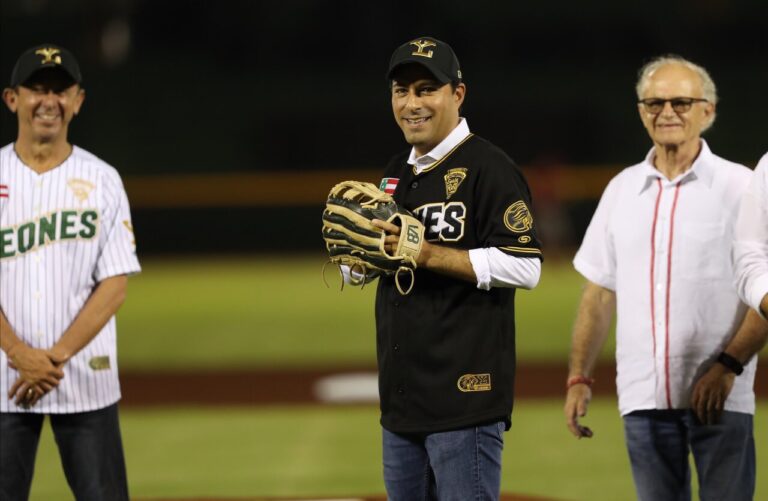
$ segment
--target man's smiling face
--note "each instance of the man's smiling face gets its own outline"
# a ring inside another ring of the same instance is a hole
[[[459,123],[459,110],[464,99],[466,88],[463,83],[457,84],[455,88],[450,84],[440,84],[424,66],[417,64],[407,64],[398,69],[393,76],[392,87],[392,107],[395,119],[404,134],[406,141],[413,146],[419,156],[426,154],[446,138]]]

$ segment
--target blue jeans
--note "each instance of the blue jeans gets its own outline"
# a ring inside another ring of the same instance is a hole
[[[699,496],[702,501],[751,501],[754,495],[756,475],[756,465],[753,432],[753,416],[749,414],[724,411],[718,425],[702,425],[691,410],[647,410],[633,412],[624,417],[625,435],[637,494],[639,501],[687,501],[691,500],[690,472],[688,458],[690,449],[693,455],[699,479]]]
[[[439,500],[473,501],[498,500],[500,491],[501,463],[505,423],[501,421],[490,424],[466,428],[458,430],[426,434],[399,434],[383,429],[383,460],[385,485],[389,501]]]
[[[49,415],[67,481],[77,501],[129,501],[125,464],[118,420],[117,403],[106,408],[89,412],[69,414],[53,414]],[[29,496],[40,433],[45,415],[28,413],[0,413],[0,501],[26,501]]]

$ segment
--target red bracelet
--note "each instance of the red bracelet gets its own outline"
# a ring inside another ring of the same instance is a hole
[[[592,386],[595,380],[591,378],[581,375],[576,375],[578,376],[573,376],[568,379],[566,385],[566,389],[570,389],[573,386],[577,384],[584,384],[590,387]]]

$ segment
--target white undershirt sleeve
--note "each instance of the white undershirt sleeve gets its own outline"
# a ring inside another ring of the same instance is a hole
[[[507,254],[496,248],[479,248],[469,250],[469,257],[477,278],[477,288],[488,291],[492,287],[514,287],[526,289],[533,289],[539,281],[541,270],[541,261],[537,258],[522,258]]]

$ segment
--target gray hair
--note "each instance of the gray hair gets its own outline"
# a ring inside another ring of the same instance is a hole
[[[697,74],[700,79],[703,93],[702,97],[714,105],[718,102],[717,88],[708,71],[704,68],[676,54],[666,54],[668,55],[659,56],[646,63],[638,72],[638,80],[636,86],[636,91],[638,100],[642,99],[649,80],[653,73],[663,66],[674,64],[680,65],[687,68]],[[702,132],[709,128],[713,124],[715,116],[713,115],[711,121],[705,126]]]

